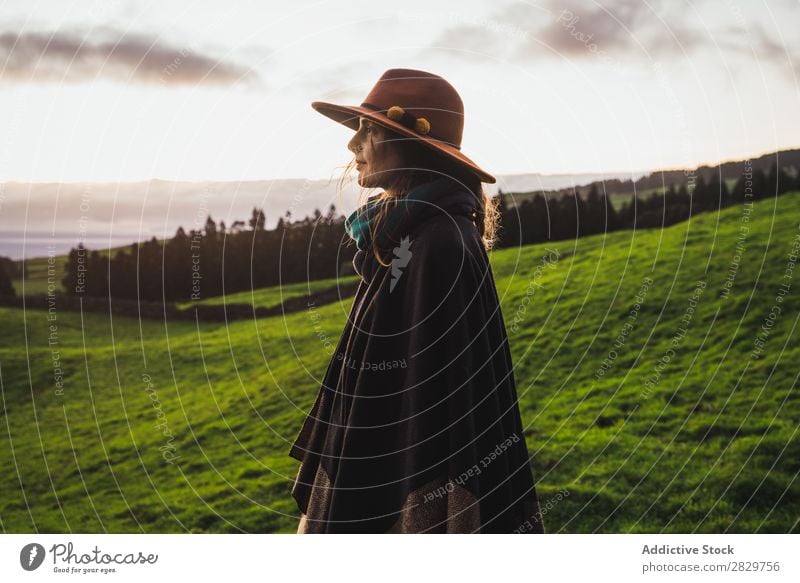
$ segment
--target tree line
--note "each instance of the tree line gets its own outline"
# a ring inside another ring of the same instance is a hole
[[[186,231],[180,226],[172,238],[161,242],[155,238],[118,250],[111,258],[81,245],[70,250],[63,284],[68,294],[159,301],[194,300],[258,288],[335,277],[352,272],[351,263],[355,249],[345,232],[343,216],[331,205],[324,216],[316,209],[312,216],[292,222],[290,212],[271,231],[265,228],[266,218],[262,209],[254,208],[248,222],[235,221],[229,230],[223,220],[217,224],[209,215],[203,228]],[[635,193],[617,209],[611,203],[611,196],[601,182],[566,193],[536,193],[517,201],[502,192],[494,199],[500,213],[499,248],[562,240],[624,229],[656,228],[684,221],[692,215],[800,189],[800,172],[790,175],[775,163],[767,172],[757,169],[740,177],[730,192],[724,180],[712,174],[707,181],[701,173],[696,179],[674,184],[645,196]],[[0,261],[0,295],[13,295],[8,267]]]
[[[741,175],[732,189],[728,189],[725,182],[714,174],[707,180],[700,174],[690,181],[642,196],[635,193],[616,210],[611,202],[611,194],[605,190],[601,192],[597,182],[591,184],[584,194],[578,188],[567,194],[537,193],[510,204],[513,196],[501,192],[498,196],[501,224],[497,247],[506,247],[569,239],[617,230],[665,227],[685,220],[698,213],[720,209],[728,206],[775,196],[800,189],[800,172],[795,172],[793,177],[775,164],[766,173],[760,169]]]
[[[223,220],[218,225],[209,214],[203,229],[193,229],[188,232],[179,226],[174,237],[162,242],[155,238],[118,250],[110,260],[95,250],[90,251],[80,244],[69,252],[63,284],[68,294],[157,301],[199,300],[214,296],[282,284],[337,277],[342,262],[351,262],[355,250],[340,244],[345,240],[344,217],[337,214],[333,204],[324,217],[317,208],[312,216],[291,223],[289,212],[286,220],[280,218],[274,230],[265,229],[266,219],[263,209],[254,208],[246,230],[242,221],[236,221],[228,231]]]

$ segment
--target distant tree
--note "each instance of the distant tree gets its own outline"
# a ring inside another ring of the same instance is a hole
[[[498,189],[498,193],[495,198],[497,206],[497,209],[501,216],[508,210],[508,204],[507,206],[506,196],[502,189]]]
[[[587,195],[580,218],[580,236],[600,233],[607,230],[607,209],[605,197],[605,192],[602,199],[598,190],[597,183],[592,183]]]
[[[205,225],[204,230],[204,234],[206,238],[210,238],[215,239],[217,234],[217,228],[216,224],[210,215],[208,215]]]
[[[730,204],[730,192],[725,179],[720,184],[720,194],[721,200],[723,200],[725,204]]]
[[[162,299],[163,287],[163,279],[162,275],[163,263],[163,249],[161,243],[153,236],[150,240],[146,241],[139,245],[135,258],[138,275],[138,299],[146,301],[159,301]]]
[[[20,266],[22,262],[18,263],[11,259],[10,257],[0,256],[0,264],[4,267],[9,278],[13,279],[18,278],[22,276]]]
[[[710,178],[707,187],[707,198],[709,202],[708,209],[715,209],[724,207],[728,202],[729,197],[727,188],[724,181],[721,181],[719,173],[713,173]]]
[[[221,243],[218,239],[216,225],[209,215],[206,223],[203,237],[200,242],[199,256],[197,264],[199,268],[199,272],[202,278],[198,284],[202,289],[202,295],[205,297],[215,296],[222,293],[222,276],[221,272],[222,260],[222,254]]]
[[[762,169],[758,169],[752,172],[752,181],[753,199],[757,200],[765,198],[769,196],[774,196],[774,192],[770,194],[766,176]]]
[[[630,199],[622,204],[617,216],[619,228],[631,229],[634,224],[634,218],[637,210],[636,201],[636,195],[634,191],[631,195]]]
[[[522,229],[520,213],[525,211],[524,202],[511,208],[507,202],[507,195],[500,190],[497,196],[497,206],[499,213],[499,223],[497,231],[497,243],[498,247],[509,247],[521,245],[522,240]]]
[[[251,229],[255,231],[263,230],[265,229],[266,219],[262,209],[259,209],[254,207],[252,211],[251,217],[248,223]]]
[[[0,296],[15,296],[16,294],[15,290],[12,283],[11,277],[7,269],[5,262],[0,262]]]
[[[325,217],[325,221],[327,225],[331,225],[334,223],[336,216],[336,207],[331,203]]]
[[[108,295],[108,259],[100,254],[98,250],[92,250],[89,255],[87,263],[86,278],[86,295],[93,297],[104,297]]]
[[[734,203],[739,204],[743,203],[748,198],[747,185],[747,180],[742,173],[737,180],[730,194],[731,201]]]
[[[693,205],[692,197],[689,193],[689,188],[685,184],[681,184],[678,188],[678,192],[675,196],[679,204],[685,205],[686,209],[686,216],[688,217],[690,213],[696,212]]]
[[[191,240],[182,227],[178,227],[174,237],[166,242],[164,248],[163,267],[163,276],[164,296],[166,301],[175,300],[190,299],[195,291],[193,287],[196,281],[192,277],[192,255]]]
[[[707,183],[703,176],[697,176],[695,187],[691,194],[693,210],[692,212],[696,213],[715,208],[717,195]]]
[[[577,235],[578,219],[578,211],[577,196],[574,190],[571,194],[558,197],[551,203],[553,212],[553,219],[552,240],[574,239]]]
[[[618,229],[619,227],[618,223],[619,221],[616,210],[614,207],[610,197],[610,193],[604,190],[602,197],[603,199],[605,224],[602,229],[606,232],[610,232]]]
[[[85,268],[88,255],[88,251],[83,244],[83,242],[79,242],[77,248],[71,248],[67,259],[67,263],[65,267],[65,274],[62,280],[62,284],[67,293],[71,295],[85,295]]]
[[[771,166],[766,176],[765,197],[774,197],[786,193],[792,189],[793,181],[783,168],[778,166],[776,161]]]

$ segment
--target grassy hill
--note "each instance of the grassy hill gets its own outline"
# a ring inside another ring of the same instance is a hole
[[[548,532],[797,532],[800,510],[797,367],[800,271],[787,272],[788,258],[799,232],[800,192],[757,203],[749,215],[739,205],[661,230],[629,231],[491,253],[511,345],[522,413]],[[281,317],[225,324],[145,321],[101,315],[43,311],[0,308],[5,331],[0,338],[0,374],[5,425],[0,434],[0,517],[4,532],[294,532],[298,513],[289,494],[298,463],[286,455],[314,398],[352,299]],[[750,227],[738,252],[740,226]],[[254,301],[274,301],[275,289],[262,299],[249,295]],[[63,375],[63,396],[58,392],[57,375]],[[782,283],[792,286],[780,296]]]

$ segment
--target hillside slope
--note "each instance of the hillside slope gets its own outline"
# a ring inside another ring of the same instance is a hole
[[[492,261],[512,349],[523,420],[548,532],[796,532],[800,507],[797,375],[800,274],[787,267],[799,234],[800,192],[745,207],[731,207],[663,230],[628,232],[492,252]],[[298,513],[289,494],[298,463],[286,454],[314,398],[352,299],[284,317],[224,324],[144,321],[103,315],[0,308],[5,331],[0,338],[0,375],[5,426],[0,433],[0,516],[4,532],[294,532]]]

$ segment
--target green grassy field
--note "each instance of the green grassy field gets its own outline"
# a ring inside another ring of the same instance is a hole
[[[254,304],[259,306],[270,307],[277,305],[288,299],[300,296],[327,288],[336,286],[337,278],[333,278],[246,291],[208,298],[195,302],[179,302],[178,306],[183,309],[195,304],[217,305],[241,303]],[[47,257],[37,257],[26,261],[26,278],[14,278],[12,282],[18,295],[44,294],[48,292],[49,261]],[[52,268],[53,273],[55,290],[59,292],[63,291],[62,279],[66,273],[67,255],[54,256]],[[356,281],[357,276],[341,277],[341,283]],[[100,254],[104,256],[108,255],[110,249],[101,249]],[[124,247],[111,248],[112,255]]]
[[[784,280],[800,213],[800,192],[755,204],[740,259],[735,254],[744,207],[736,206],[661,230],[632,231],[492,252],[492,261],[512,350],[522,415],[548,532],[797,532],[800,509],[797,373],[800,270]],[[289,494],[298,463],[286,454],[314,398],[352,299],[307,312],[231,324],[144,321],[98,314],[59,312],[49,321],[46,311],[0,308],[5,333],[0,338],[0,371],[5,425],[0,432],[0,516],[3,532],[295,532],[298,513]],[[56,366],[63,370],[63,396],[57,395]],[[768,329],[759,354],[754,354],[765,320]],[[728,296],[722,291],[733,271],[735,276]],[[161,451],[179,457],[168,463]],[[782,283],[792,284],[782,297]],[[263,301],[274,301],[274,289]]]
[[[183,310],[194,305],[250,304],[259,307],[272,307],[277,306],[289,299],[300,297],[326,289],[335,287],[339,284],[344,284],[356,281],[359,277],[354,275],[346,277],[325,279],[266,288],[257,289],[208,298],[194,302],[180,302],[176,305]]]

